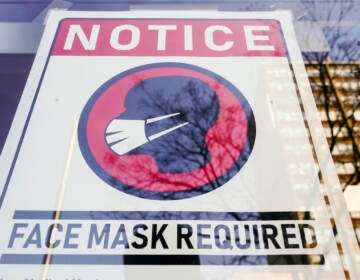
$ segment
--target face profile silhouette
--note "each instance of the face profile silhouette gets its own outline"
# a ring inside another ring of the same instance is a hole
[[[105,136],[108,146],[116,153],[120,155],[139,155],[144,154],[152,156],[155,160],[160,172],[178,173],[189,172],[200,168],[212,159],[206,144],[206,134],[216,121],[219,113],[219,102],[215,92],[207,83],[196,78],[184,76],[163,76],[142,80],[126,94],[125,104],[126,110],[110,122],[107,127]]]

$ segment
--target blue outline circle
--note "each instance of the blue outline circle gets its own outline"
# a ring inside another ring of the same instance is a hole
[[[188,198],[207,193],[223,185],[238,173],[247,161],[253,148],[256,136],[256,126],[254,116],[251,108],[248,102],[238,89],[225,79],[210,71],[193,65],[182,63],[155,63],[140,66],[127,70],[115,76],[100,86],[90,98],[86,104],[81,114],[78,127],[78,139],[81,152],[85,160],[94,173],[98,175],[101,179],[111,186],[120,191],[142,198],[158,200],[175,200]],[[158,192],[140,189],[136,187],[124,184],[106,172],[96,161],[89,148],[86,136],[86,129],[89,113],[98,99],[112,84],[129,75],[139,71],[161,67],[171,67],[184,68],[196,71],[211,77],[227,87],[234,95],[239,100],[247,119],[248,129],[248,133],[246,142],[240,155],[233,165],[223,174],[213,181],[202,186],[197,187],[190,190],[170,192]]]

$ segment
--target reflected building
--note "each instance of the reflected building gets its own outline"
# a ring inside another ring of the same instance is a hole
[[[360,63],[356,62],[341,63],[312,61],[305,64],[314,97],[337,173],[344,192],[347,205],[358,241],[360,241],[360,208],[359,204],[360,190]],[[305,193],[314,187],[309,179],[313,165],[307,161],[309,152],[302,138],[303,132],[301,128],[296,128],[294,124],[299,115],[296,111],[299,101],[284,94],[292,85],[286,82],[285,72],[274,65],[269,65],[265,71],[267,79],[266,84],[269,109],[272,113],[273,122],[279,129],[279,140],[282,145],[283,157],[287,164],[286,169],[290,185],[294,186],[301,193]],[[274,84],[272,79],[283,79],[283,83]],[[279,94],[287,97],[281,98],[276,104],[275,100]],[[323,191],[330,213],[329,199]],[[322,260],[310,259],[311,263],[318,263]],[[342,245],[338,244],[339,253],[342,253]],[[319,168],[317,166],[321,183],[323,182]],[[347,278],[350,279],[349,274],[345,271]],[[334,221],[332,217],[331,221],[334,226]],[[335,227],[333,231],[337,234]]]
[[[359,204],[360,192],[360,62],[337,63],[333,62],[320,62],[316,61],[306,63],[306,68],[316,103],[335,166],[344,192],[348,208],[356,234],[358,243],[360,243],[360,208]],[[343,250],[339,244],[339,246],[340,253]],[[329,203],[327,197],[325,196],[326,202]]]

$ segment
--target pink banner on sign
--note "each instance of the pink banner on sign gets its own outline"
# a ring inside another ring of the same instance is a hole
[[[60,24],[52,51],[52,55],[73,56],[188,56],[205,57],[240,56],[264,56],[279,57],[286,56],[286,52],[279,22],[274,20],[264,20],[200,19],[196,20],[192,19],[65,19]]]

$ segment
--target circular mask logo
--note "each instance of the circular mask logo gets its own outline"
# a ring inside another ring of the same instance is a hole
[[[150,199],[181,199],[204,194],[221,186],[239,172],[249,157],[255,140],[255,123],[251,107],[239,90],[223,78],[205,69],[188,64],[176,63],[158,63],[137,67],[123,72],[106,82],[93,94],[82,112],[78,129],[78,137],[81,151],[90,168],[105,182],[116,189],[135,196]]]

